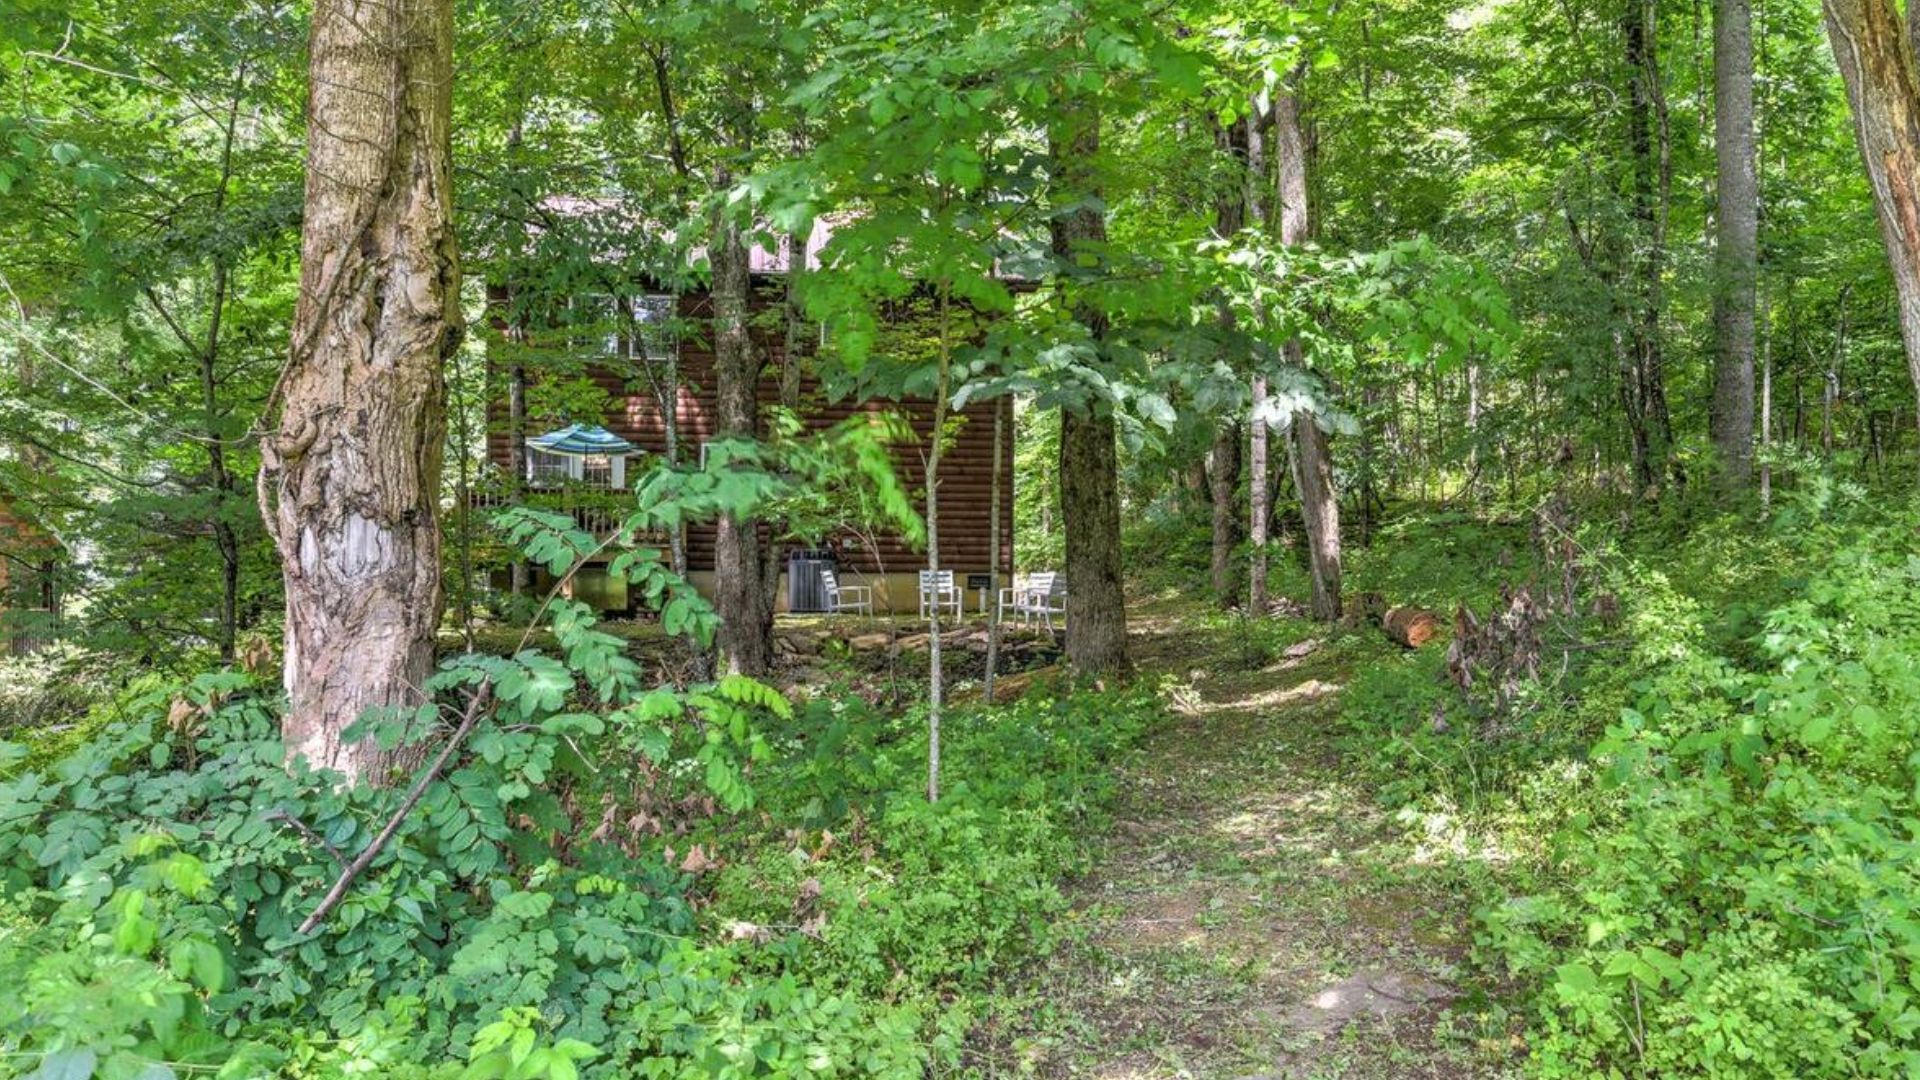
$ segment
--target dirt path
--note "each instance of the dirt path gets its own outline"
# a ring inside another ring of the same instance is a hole
[[[1358,658],[1347,644],[1317,645],[1305,636],[1275,658],[1247,660],[1224,628],[1177,612],[1149,610],[1136,621],[1136,660],[1144,671],[1174,675],[1175,716],[1152,736],[1127,774],[1116,828],[1097,856],[1094,871],[1075,887],[1075,938],[1009,996],[1007,1016],[994,1026],[991,1074],[1131,1080],[1186,1077],[1454,1077],[1499,1075],[1497,1047],[1475,1038],[1471,990],[1459,966],[1470,941],[1469,904],[1460,876],[1425,858],[1404,824],[1388,819],[1342,758],[1335,735],[1341,692]]]

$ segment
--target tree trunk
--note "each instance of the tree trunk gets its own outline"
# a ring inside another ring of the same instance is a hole
[[[1338,619],[1341,614],[1342,561],[1337,496],[1326,437],[1310,414],[1297,412],[1292,426],[1294,481],[1300,496],[1311,572],[1311,611],[1315,618],[1328,621]]]
[[[1011,398],[994,402],[994,419],[990,495],[989,546],[988,635],[983,700],[990,705],[994,700],[1002,628],[999,615],[999,590],[1010,583],[1001,580],[1003,540],[1001,526],[1004,437],[1005,421],[1011,406]]]
[[[1065,561],[1068,585],[1066,648],[1069,663],[1079,672],[1092,675],[1129,674],[1119,531],[1120,523],[1117,482],[1117,430],[1111,412],[1079,414],[1063,411],[1060,450],[1062,518],[1066,544]]]
[[[1327,438],[1310,412],[1297,410],[1290,425],[1294,486],[1300,499],[1311,574],[1312,614],[1323,621],[1337,619],[1341,612],[1341,545],[1337,496]],[[1280,240],[1289,247],[1306,243],[1311,238],[1312,224],[1308,195],[1308,165],[1298,100],[1294,93],[1284,93],[1275,98],[1275,154],[1279,183]],[[1300,341],[1287,342],[1286,352],[1292,364],[1305,367]]]
[[[1754,77],[1753,41],[1749,0],[1715,0],[1714,34],[1715,130],[1717,173],[1715,319],[1716,357],[1711,419],[1712,439],[1720,459],[1722,480],[1728,487],[1743,488],[1751,483],[1754,451],[1754,377],[1756,342],[1756,293],[1758,269],[1758,189],[1753,91]]]
[[[940,558],[938,486],[945,443],[944,437],[949,405],[951,367],[950,302],[947,282],[942,282],[939,295],[938,361],[931,442],[925,461],[925,493],[928,569],[937,573],[941,569]],[[929,803],[938,801],[940,789],[941,726],[944,700],[943,632],[940,624],[941,606],[936,593],[928,611],[929,669],[928,723],[929,741],[927,795]]]
[[[1241,471],[1240,424],[1232,417],[1217,421],[1206,462],[1207,496],[1211,510],[1211,584],[1216,603],[1224,610],[1237,602],[1233,556],[1238,537],[1235,503]],[[1252,167],[1254,134],[1249,118],[1243,117],[1226,126],[1214,122],[1215,144],[1225,159],[1230,170],[1215,195],[1215,234],[1226,241],[1246,227],[1257,174]],[[1222,300],[1217,320],[1229,343],[1237,324],[1230,307]]]
[[[1216,426],[1213,444],[1209,452],[1207,471],[1211,505],[1212,528],[1211,549],[1211,582],[1216,601],[1223,608],[1232,606],[1237,598],[1234,579],[1234,548],[1238,539],[1236,500],[1240,475],[1240,429],[1238,423],[1222,422]]]
[[[1773,376],[1772,353],[1773,332],[1771,314],[1767,294],[1763,293],[1759,299],[1760,348],[1759,450],[1759,498],[1763,516],[1770,510],[1772,491],[1772,467],[1769,459],[1773,436]]]
[[[717,214],[709,253],[712,275],[715,434],[722,439],[754,439],[758,430],[757,387],[761,363],[752,342],[748,322],[750,286],[748,253],[738,223],[723,211]],[[728,673],[762,676],[771,668],[771,612],[763,585],[758,522],[724,514],[717,524],[714,557],[714,604],[721,621],[718,637],[720,665]]]
[[[1655,0],[1630,0],[1622,22],[1630,83],[1627,138],[1633,161],[1631,188],[1632,213],[1639,232],[1634,292],[1638,316],[1631,320],[1634,370],[1631,382],[1646,448],[1643,492],[1669,470],[1679,480],[1679,465],[1672,452],[1673,439],[1671,417],[1664,391],[1663,311],[1667,216],[1671,186],[1670,137],[1667,108],[1659,65]]]
[[[527,369],[523,362],[516,361],[509,371],[508,404],[508,506],[517,507],[524,504],[527,481]],[[510,592],[519,597],[528,591],[530,574],[527,562],[515,554],[510,565]],[[518,349],[525,346],[524,328],[509,330],[517,335],[514,347]]]
[[[281,553],[286,595],[285,670],[290,703],[283,730],[288,756],[376,783],[419,751],[382,751],[370,740],[347,742],[341,732],[370,708],[418,706],[432,668],[441,597],[438,497],[446,421],[443,365],[459,342],[458,272],[450,190],[451,12],[449,0],[317,0],[312,25],[301,278],[279,428],[262,442],[261,509]]]
[[[1090,400],[1061,410],[1059,481],[1068,588],[1066,650],[1069,663],[1079,673],[1091,675],[1124,675],[1130,672],[1121,559],[1117,464],[1117,427],[1110,402]],[[1104,263],[1105,221],[1096,200],[1099,192],[1093,170],[1100,143],[1098,111],[1089,104],[1064,103],[1048,138],[1061,198],[1082,200],[1074,210],[1054,215],[1049,224],[1052,253],[1062,268],[1076,266],[1076,260],[1090,255]],[[1072,316],[1085,327],[1096,348],[1102,347],[1107,328],[1106,313],[1074,297]]]
[[[1250,545],[1248,611],[1256,617],[1265,614],[1269,605],[1269,578],[1268,549],[1272,508],[1270,424],[1267,415],[1268,386],[1265,377],[1255,377],[1252,383],[1252,419],[1250,423],[1249,471],[1249,539]]]
[[[1903,27],[1896,5],[1888,0],[1824,0],[1825,20],[1837,63],[1845,83],[1860,150],[1871,188],[1896,289],[1899,323],[1910,376],[1920,403],[1920,74],[1916,70],[1916,37],[1920,37],[1920,5],[1908,4],[1908,21]]]
[[[798,233],[788,235],[788,262],[783,303],[783,331],[781,355],[778,370],[778,404],[785,411],[797,413],[800,406],[803,377],[810,364],[817,338],[814,324],[806,318],[802,299],[803,279],[807,271],[807,235]],[[784,544],[767,543],[763,552],[762,571],[766,610],[769,614],[777,610],[780,577],[784,567]],[[795,153],[803,153],[805,148],[797,147]]]
[[[235,661],[239,614],[240,550],[237,532],[229,519],[229,502],[235,498],[238,486],[226,454],[226,432],[219,404],[217,363],[220,333],[229,272],[223,259],[216,261],[214,276],[214,298],[206,347],[198,357],[209,471],[214,487],[214,508],[212,525],[221,567],[221,595],[218,646],[221,663],[230,665]]]

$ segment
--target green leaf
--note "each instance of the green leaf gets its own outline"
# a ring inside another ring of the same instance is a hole
[[[1798,734],[1799,740],[1805,745],[1811,747],[1821,744],[1832,735],[1836,722],[1834,715],[1829,712],[1820,712],[1807,721],[1801,728]]]

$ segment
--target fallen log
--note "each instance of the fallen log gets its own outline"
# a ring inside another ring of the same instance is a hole
[[[1404,647],[1418,649],[1436,637],[1441,630],[1440,618],[1432,612],[1421,609],[1405,607],[1395,607],[1388,610],[1383,617],[1382,626],[1387,636]]]

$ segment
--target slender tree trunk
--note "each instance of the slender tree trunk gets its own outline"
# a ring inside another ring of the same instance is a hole
[[[1226,609],[1237,601],[1234,567],[1234,549],[1239,538],[1235,505],[1241,470],[1240,425],[1233,417],[1217,420],[1206,462],[1207,494],[1211,510],[1211,584],[1217,605]],[[1259,173],[1252,166],[1254,160],[1252,123],[1244,116],[1231,125],[1214,125],[1216,143],[1230,170],[1215,195],[1215,234],[1223,240],[1231,238],[1246,226],[1253,197],[1252,187]],[[1231,308],[1222,300],[1217,318],[1224,335],[1231,335],[1237,326]]]
[[[1270,423],[1267,417],[1268,385],[1265,377],[1255,377],[1252,383],[1252,405],[1248,472],[1250,500],[1249,527],[1250,554],[1248,607],[1249,613],[1258,616],[1267,612],[1270,604],[1268,550],[1272,506]]]
[[[454,512],[458,523],[457,582],[458,588],[455,607],[461,631],[463,646],[468,652],[474,648],[473,559],[472,451],[472,432],[468,414],[470,389],[464,376],[460,381],[460,393],[451,394],[450,410],[458,422],[452,437],[458,455],[455,479]]]
[[[261,510],[281,553],[286,595],[285,669],[290,705],[282,728],[288,756],[376,783],[419,751],[383,751],[370,740],[347,742],[342,731],[369,709],[418,706],[432,665],[441,607],[439,488],[446,421],[443,366],[459,342],[458,263],[451,219],[450,152],[452,14],[449,0],[317,0],[312,23],[301,278],[278,429],[262,441]]]
[[[508,505],[517,507],[525,504],[528,479],[527,448],[528,428],[527,405],[528,374],[525,364],[515,361],[509,372],[508,401]],[[517,596],[525,594],[530,586],[530,574],[528,564],[516,555],[510,565],[510,591]]]
[[[1117,426],[1108,401],[1089,401],[1061,410],[1059,478],[1068,588],[1066,646],[1069,663],[1077,672],[1090,675],[1124,675],[1130,673],[1121,555],[1117,465]],[[1054,216],[1049,224],[1052,253],[1063,269],[1088,256],[1104,261],[1105,225],[1102,209],[1085,201],[1099,194],[1094,168],[1100,145],[1099,114],[1089,103],[1065,103],[1048,137],[1061,197],[1082,200],[1078,208]],[[1085,327],[1096,348],[1102,347],[1107,331],[1106,314],[1069,293],[1073,318]]]
[[[761,363],[750,337],[748,310],[750,294],[749,258],[739,224],[724,211],[716,213],[709,257],[712,271],[715,431],[720,438],[747,440],[755,438],[758,430],[757,386]],[[718,637],[720,664],[728,673],[762,675],[771,668],[771,614],[763,585],[758,522],[729,514],[719,518],[715,542],[715,607],[721,621]]]
[[[1851,282],[1839,291],[1837,305],[1838,309],[1832,351],[1822,386],[1821,443],[1823,454],[1830,458],[1834,450],[1834,414],[1840,396],[1841,384],[1840,369],[1845,355],[1849,333],[1850,313],[1848,303],[1851,287]]]
[[[513,358],[508,374],[508,478],[506,494],[508,507],[524,506],[527,484],[527,403],[528,373],[524,357],[530,339],[524,307],[514,302],[519,286],[515,278],[522,268],[528,245],[527,229],[523,224],[510,227],[508,246],[508,279],[506,283],[510,320],[504,332]],[[514,96],[515,115],[504,140],[507,160],[517,163],[524,139],[524,118],[528,106],[525,94]],[[524,173],[516,169],[510,175],[509,222],[520,218],[519,202],[531,203],[536,198]],[[515,552],[508,566],[510,595],[518,597],[528,593],[531,584],[529,564]]]
[[[1209,454],[1207,471],[1211,508],[1211,582],[1216,601],[1223,608],[1232,606],[1237,598],[1234,579],[1234,549],[1238,539],[1236,500],[1240,476],[1240,429],[1237,423],[1222,422],[1216,426],[1214,439]]]
[[[944,434],[948,412],[951,365],[950,314],[948,284],[942,281],[939,298],[939,318],[938,359],[931,444],[925,460],[925,492],[928,568],[937,573],[941,568],[940,559],[938,486],[945,441]],[[929,802],[938,802],[940,787],[941,724],[944,705],[944,676],[941,607],[936,594],[928,612],[929,650],[929,745],[927,795]]]
[[[1825,0],[1823,7],[1828,34],[1846,88],[1858,142],[1872,192],[1897,295],[1899,324],[1909,371],[1920,408],[1920,72],[1916,72],[1916,39],[1920,39],[1920,6],[1909,2],[1904,26],[1892,0]]]
[[[227,430],[220,404],[218,370],[226,303],[230,294],[231,272],[224,253],[214,257],[209,321],[204,346],[199,352],[199,374],[209,471],[215,490],[212,526],[221,563],[221,602],[218,647],[222,664],[234,663],[239,619],[240,549],[238,534],[230,519],[230,505],[237,495],[237,481],[227,457]],[[214,212],[217,217],[224,212],[234,172],[234,154],[241,98],[236,84],[236,95],[229,103],[222,134],[220,175],[214,194]]]
[[[784,410],[797,413],[800,403],[803,376],[810,364],[815,338],[814,325],[806,319],[802,300],[806,268],[808,236],[792,233],[788,239],[789,255],[783,304],[783,332],[781,356],[778,372],[778,404]],[[768,543],[763,552],[763,585],[766,595],[766,609],[770,614],[778,608],[778,590],[785,554],[782,543]],[[802,153],[804,148],[796,147],[796,153]]]
[[[1337,494],[1327,438],[1311,412],[1297,410],[1289,427],[1295,488],[1300,498],[1311,576],[1311,610],[1316,619],[1335,620],[1341,615],[1341,542]],[[1275,153],[1280,195],[1279,218],[1282,243],[1291,246],[1305,243],[1311,237],[1312,223],[1308,198],[1308,164],[1298,101],[1295,93],[1283,93],[1275,98]],[[1285,350],[1292,365],[1305,367],[1300,341],[1289,341]]]
[[[989,705],[993,703],[1002,629],[999,614],[999,590],[1010,583],[1001,580],[1003,536],[1001,527],[1004,438],[1005,418],[1011,406],[1011,398],[995,401],[990,494],[989,549],[988,634],[983,700]]]
[[[1482,367],[1476,360],[1465,365],[1464,376],[1466,395],[1466,429],[1469,442],[1467,462],[1469,471],[1467,489],[1470,495],[1480,488],[1482,428]]]
[[[1626,60],[1630,70],[1629,145],[1634,162],[1631,190],[1632,212],[1640,232],[1635,289],[1638,316],[1633,321],[1634,384],[1638,414],[1645,427],[1647,472],[1654,476],[1671,471],[1677,481],[1680,477],[1678,461],[1672,454],[1673,434],[1664,381],[1663,317],[1667,219],[1671,188],[1670,136],[1667,107],[1658,60],[1657,11],[1654,0],[1630,0],[1623,21]]]
[[[1772,493],[1772,470],[1769,458],[1772,441],[1773,370],[1772,359],[1773,332],[1767,296],[1764,292],[1758,297],[1760,345],[1760,377],[1759,426],[1758,435],[1760,451],[1759,478],[1759,497],[1763,515],[1770,509]]]
[[[1714,34],[1715,132],[1717,175],[1715,316],[1716,358],[1711,420],[1712,439],[1719,456],[1723,483],[1736,489],[1751,483],[1754,439],[1754,372],[1756,341],[1755,311],[1758,268],[1758,189],[1754,100],[1754,64],[1750,0],[1715,0]]]
[[[212,525],[221,567],[221,594],[218,645],[221,662],[229,665],[235,660],[239,617],[240,549],[237,532],[228,517],[229,504],[236,496],[236,481],[227,459],[225,425],[221,423],[218,395],[217,361],[220,329],[228,276],[225,261],[218,261],[215,268],[214,303],[206,347],[200,354],[199,370],[210,476],[213,482],[215,502]]]

